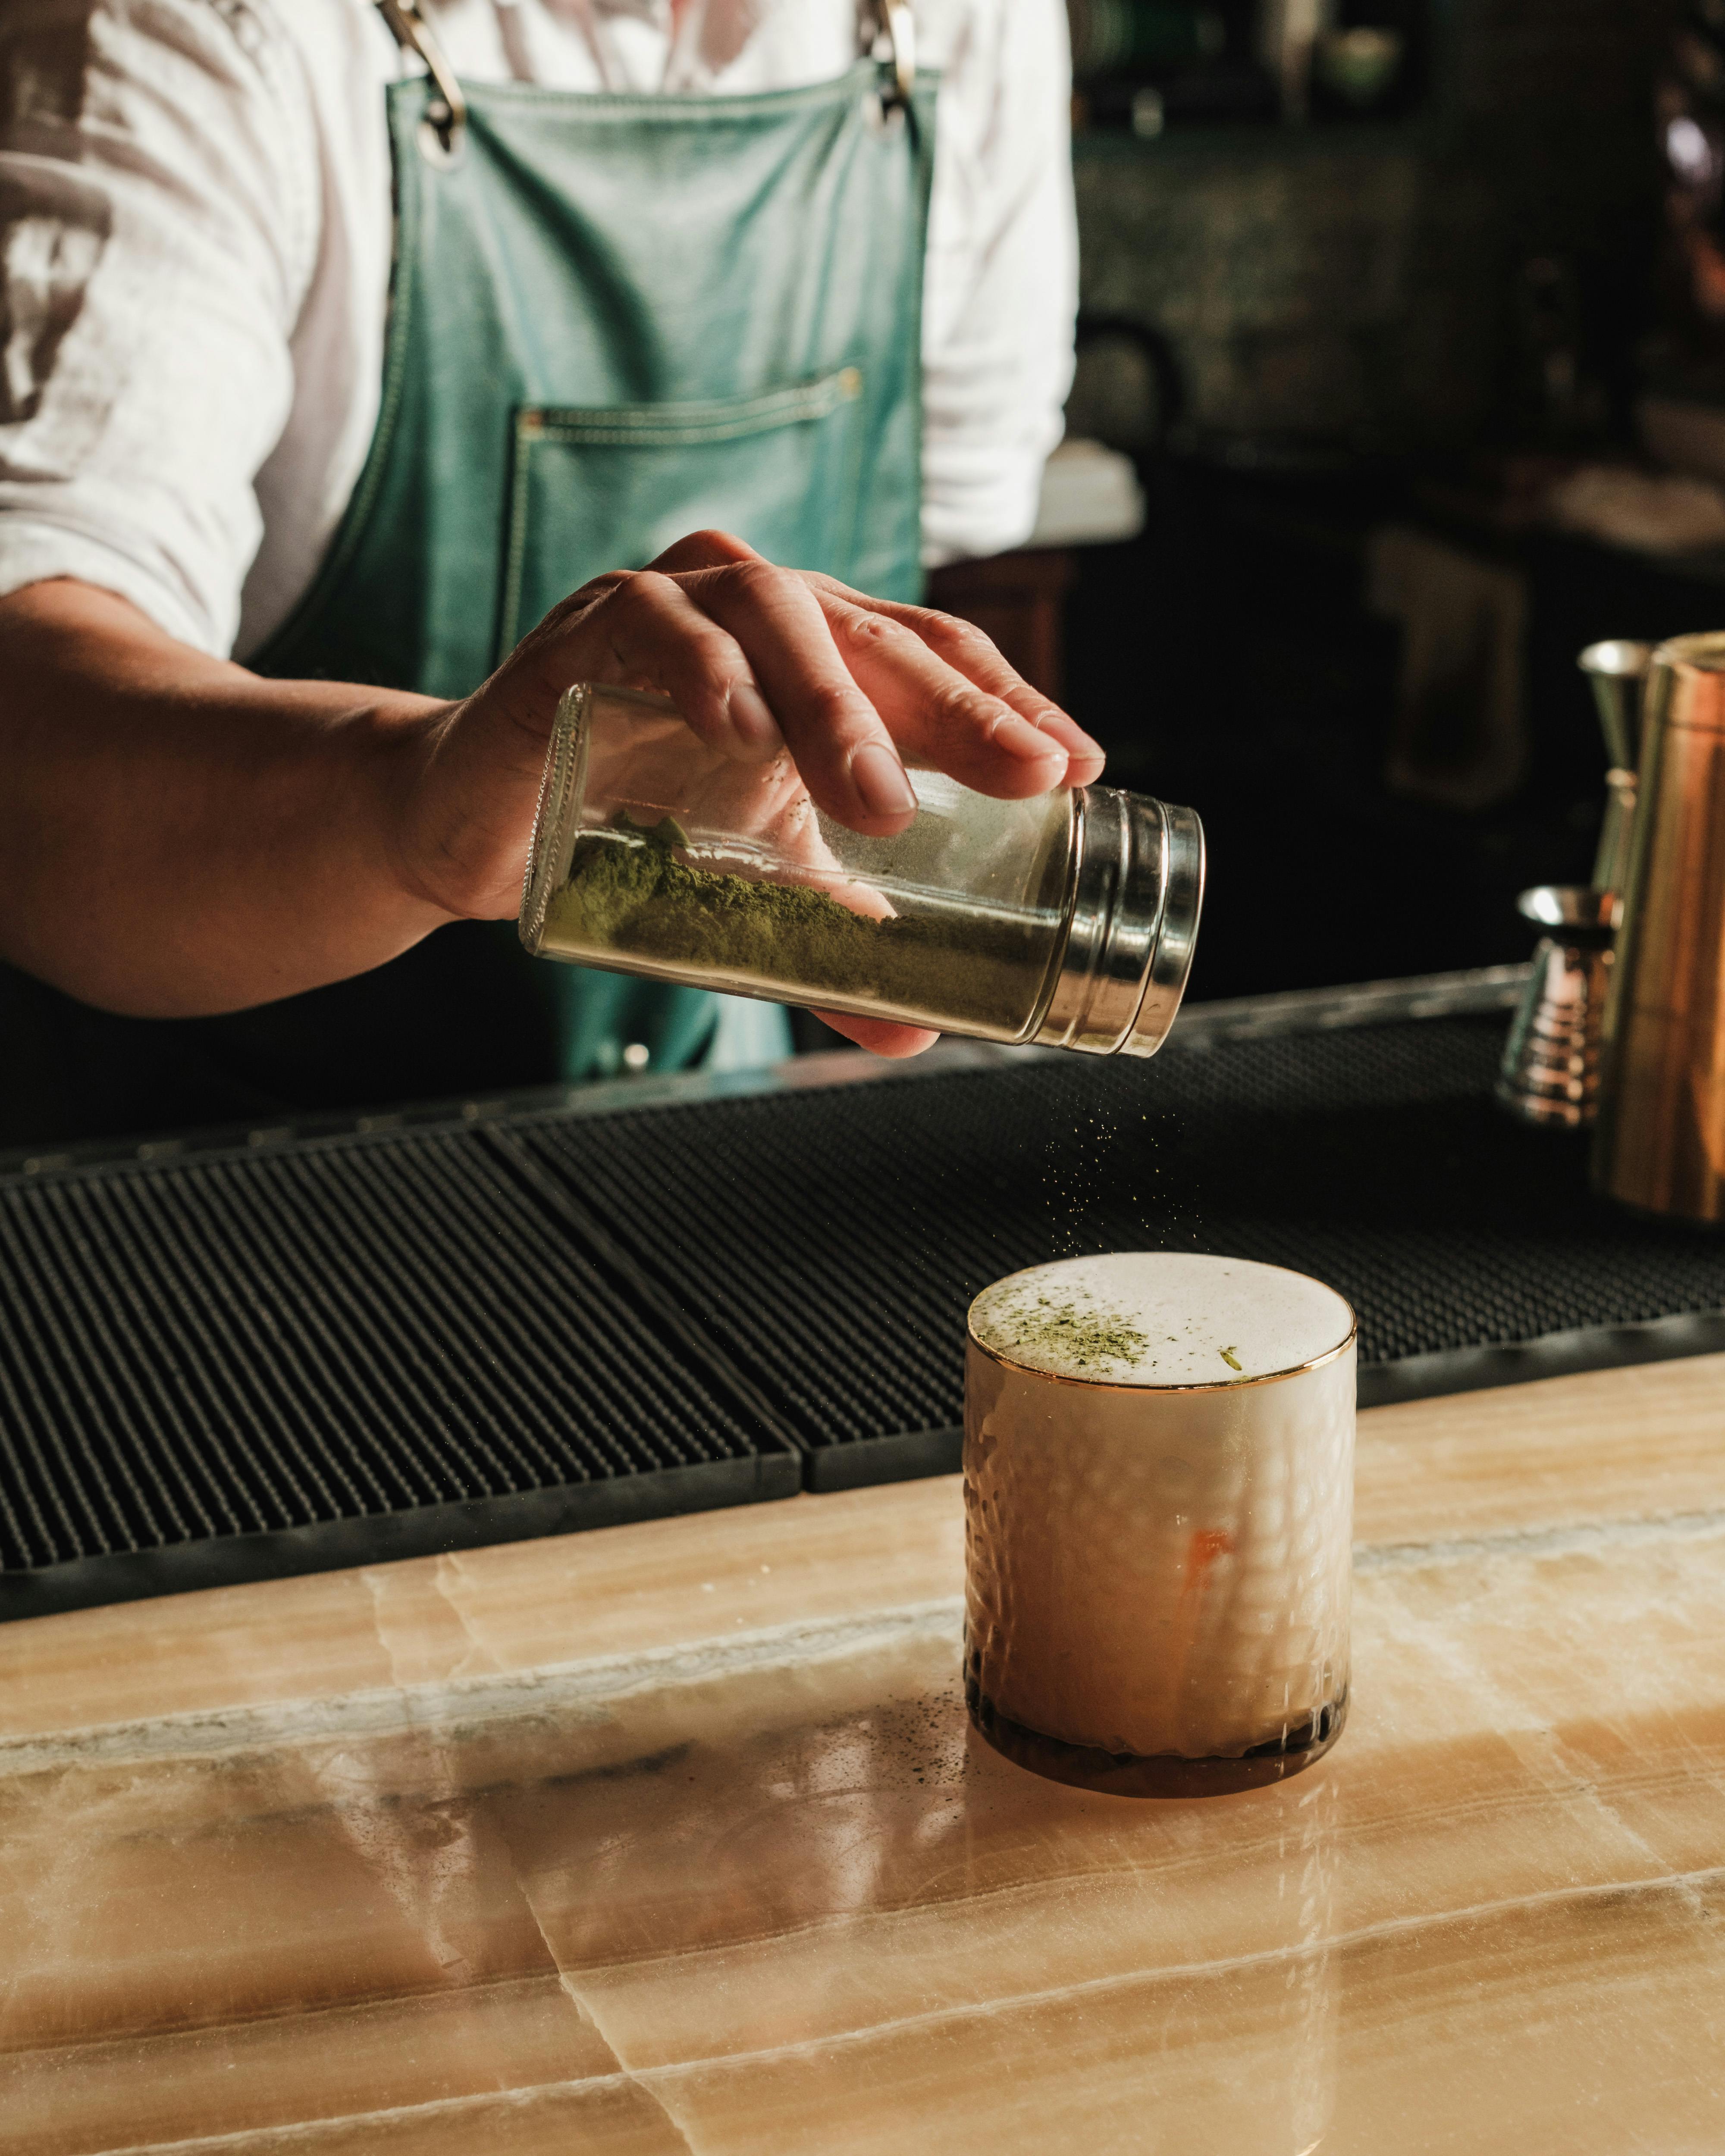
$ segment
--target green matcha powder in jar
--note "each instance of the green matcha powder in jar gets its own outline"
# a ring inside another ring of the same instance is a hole
[[[1000,1042],[1055,1045],[1098,1054],[1153,1055],[1173,1021],[1189,969],[1204,880],[1202,827],[1193,811],[1097,785],[1009,803],[980,795],[936,773],[911,772],[919,812],[905,832],[888,839],[860,836],[816,809],[787,753],[766,764],[734,762],[707,747],[665,699],[579,684],[562,697],[553,731],[527,868],[520,934],[529,952],[557,960],[786,1004],[865,1015]]]

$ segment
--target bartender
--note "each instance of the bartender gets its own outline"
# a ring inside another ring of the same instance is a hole
[[[1101,752],[972,629],[916,605],[925,562],[1003,549],[1026,536],[1070,368],[1074,269],[1060,0],[924,0],[915,21],[940,85],[910,69],[911,10],[833,0],[450,0],[421,14],[395,0],[41,0],[0,28],[0,1146],[687,1064],[724,1050],[715,998],[526,959],[512,930],[545,744],[560,691],[584,678],[666,693],[707,740],[747,760],[790,749],[819,806],[859,832],[891,834],[914,814],[907,761],[1009,798],[1094,778]],[[912,1029],[845,1019],[852,1036],[886,1054],[925,1044]]]

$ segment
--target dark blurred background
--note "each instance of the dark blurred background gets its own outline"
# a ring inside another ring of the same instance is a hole
[[[1020,554],[940,572],[936,597],[983,622],[1105,742],[1113,780],[1195,804],[1209,830],[1212,877],[1193,994],[1209,998],[1518,959],[1532,947],[1513,896],[1531,883],[1589,880],[1606,758],[1576,654],[1590,640],[1725,627],[1725,256],[1717,242],[1725,143],[1725,0],[1071,0],[1083,322],[1079,371],[1036,541]]]

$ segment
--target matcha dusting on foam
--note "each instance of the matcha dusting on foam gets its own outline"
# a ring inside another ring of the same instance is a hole
[[[1005,1299],[990,1316],[989,1342],[1004,1352],[1029,1349],[1043,1357],[1056,1358],[1079,1368],[1105,1363],[1133,1368],[1138,1365],[1151,1344],[1149,1336],[1120,1313],[1107,1311],[1087,1299],[1062,1301],[1039,1294],[1020,1299]]]

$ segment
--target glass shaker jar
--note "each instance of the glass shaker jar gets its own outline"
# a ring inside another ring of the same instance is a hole
[[[995,1041],[1060,1045],[1096,1054],[1153,1055],[1173,1024],[1189,970],[1204,880],[1203,829],[1193,811],[1098,785],[1010,802],[983,796],[937,773],[911,771],[919,813],[898,836],[863,837],[817,810],[786,752],[768,764],[735,762],[706,746],[666,699],[583,683],[566,692],[553,728],[527,865],[520,934],[530,953],[767,1000],[880,1018]]]

